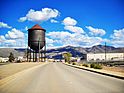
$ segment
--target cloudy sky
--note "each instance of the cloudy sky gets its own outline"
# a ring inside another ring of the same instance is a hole
[[[89,47],[100,44],[104,45],[105,42],[109,45],[117,47],[124,47],[124,11],[123,13],[124,7],[124,0],[0,0],[1,1],[0,6],[0,47],[27,47],[27,36],[28,38],[27,30],[36,24],[39,24],[42,28],[46,29],[46,36],[47,48],[52,48],[65,46],[69,45],[76,46],[85,47]]]

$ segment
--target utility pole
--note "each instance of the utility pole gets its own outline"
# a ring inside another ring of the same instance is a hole
[[[93,50],[94,52],[94,62],[97,62],[95,55],[96,53],[95,46]]]
[[[105,63],[106,61],[106,41],[105,43]]]

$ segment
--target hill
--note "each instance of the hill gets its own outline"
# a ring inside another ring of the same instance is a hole
[[[124,48],[116,48],[112,46],[106,46],[106,47],[103,45],[98,45],[91,47],[87,48],[79,47],[68,46],[59,48],[52,49],[48,49],[46,52],[47,57],[50,58],[61,58],[63,53],[68,52],[70,52],[71,53],[73,57],[82,57],[82,55],[89,53],[104,53],[106,48],[106,52],[109,53],[114,53],[118,52],[119,53],[124,52]],[[0,48],[0,55],[1,57],[5,57],[9,56],[10,51],[11,52],[14,53],[15,58],[16,57],[19,56],[23,56],[25,53],[26,49],[24,48]]]

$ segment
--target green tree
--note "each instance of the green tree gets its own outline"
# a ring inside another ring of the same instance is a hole
[[[70,62],[70,57],[72,57],[72,54],[68,52],[66,53],[64,53],[63,56],[65,60],[65,62]]]
[[[11,51],[9,57],[9,62],[13,62],[15,58],[14,57],[13,53]]]

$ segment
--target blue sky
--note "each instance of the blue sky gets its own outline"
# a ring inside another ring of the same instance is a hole
[[[46,33],[47,48],[52,48],[65,46],[69,45],[76,46],[84,47],[88,47],[100,44],[105,44],[103,43],[107,42],[107,45],[111,45],[117,47],[124,47],[124,11],[123,13],[124,7],[124,0],[60,0],[8,0],[1,0],[0,7],[0,47],[27,47],[27,29],[38,23],[38,24],[48,31]]]

